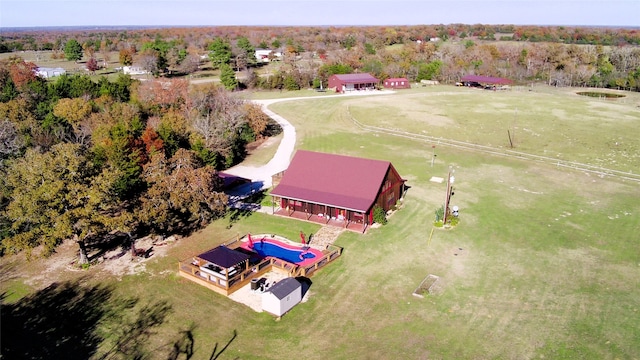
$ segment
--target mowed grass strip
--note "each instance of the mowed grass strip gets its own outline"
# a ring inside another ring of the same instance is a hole
[[[344,232],[335,243],[345,249],[342,258],[313,275],[309,299],[277,321],[177,276],[177,262],[243,233],[276,233],[296,240],[299,232],[315,233],[317,225],[257,213],[244,216],[233,214],[176,243],[167,256],[148,263],[146,273],[113,281],[118,292],[150,300],[164,299],[172,305],[172,312],[149,342],[149,348],[160,348],[174,341],[177,332],[193,327],[194,358],[209,358],[214,348],[219,350],[229,343],[220,358],[273,359],[300,357],[311,359],[455,358],[460,359],[595,358],[608,359],[637,357],[640,347],[638,324],[640,320],[640,246],[636,238],[640,223],[640,192],[635,182],[600,177],[546,165],[437,146],[435,165],[431,167],[432,144],[359,130],[349,119],[356,106],[366,108],[381,97],[345,97],[277,103],[270,107],[296,125],[299,148],[390,160],[410,187],[401,209],[392,215],[388,225],[370,230],[367,234]],[[460,206],[460,225],[450,230],[436,229],[429,243],[435,211],[444,201],[446,185],[428,181],[433,176],[445,177],[450,167],[456,171],[452,204]],[[386,119],[386,105],[378,105],[364,116],[370,124],[388,124],[409,131],[416,126],[413,117],[397,115]],[[428,273],[439,276],[439,292],[421,299],[410,295]],[[544,90],[553,94],[559,104],[575,101],[572,94]],[[411,103],[399,92],[393,101]],[[435,131],[436,125],[421,124],[426,131]],[[407,92],[409,99],[423,89]],[[492,107],[490,97],[480,106]],[[576,145],[576,154],[584,151]],[[507,102],[505,108],[517,106]]]

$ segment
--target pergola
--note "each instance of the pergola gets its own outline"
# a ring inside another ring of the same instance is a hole
[[[489,84],[508,85],[512,84],[514,82],[509,79],[497,77],[493,77],[474,75],[466,75],[461,78],[461,82],[473,82]]]
[[[235,277],[239,274],[249,269],[249,263],[250,255],[236,250],[230,249],[225,246],[220,246],[194,257],[193,265],[199,267],[200,272],[207,275],[208,280],[214,282],[223,287],[228,288],[230,284],[229,280]]]

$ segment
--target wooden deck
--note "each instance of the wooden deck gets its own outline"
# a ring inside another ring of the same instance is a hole
[[[276,270],[284,273],[289,277],[296,277],[300,276],[309,277],[318,270],[339,257],[342,252],[342,248],[331,244],[323,253],[322,257],[313,263],[303,267],[277,258],[268,258],[256,264],[251,265],[249,269],[226,279],[203,272],[198,266],[192,264],[191,260],[180,261],[178,264],[179,275],[217,292],[223,295],[228,296],[249,283],[253,278],[259,278],[264,274],[270,271]],[[221,245],[233,249],[240,246],[240,240],[237,239]]]

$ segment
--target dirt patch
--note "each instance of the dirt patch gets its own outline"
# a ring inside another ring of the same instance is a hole
[[[27,285],[36,289],[42,289],[56,282],[71,280],[87,275],[95,277],[115,277],[119,279],[123,276],[141,273],[146,271],[146,263],[150,260],[165,256],[168,250],[177,240],[174,235],[165,239],[158,237],[146,237],[136,241],[136,248],[149,256],[133,256],[130,250],[120,247],[110,250],[91,260],[91,264],[84,268],[78,265],[79,249],[76,243],[72,241],[65,242],[56,248],[56,252],[48,257],[42,259],[39,248],[35,250],[31,260],[27,259],[24,253],[6,256],[3,259],[2,269],[10,269],[11,273],[3,277],[4,280],[21,279]]]
[[[161,237],[147,237],[137,240],[135,245],[139,255],[134,256],[130,250],[126,249],[115,249],[104,254],[97,262],[96,266],[102,270],[119,278],[125,275],[131,275],[146,272],[146,263],[153,258],[162,257],[166,255],[167,251],[178,239],[174,236],[170,236],[165,239]]]

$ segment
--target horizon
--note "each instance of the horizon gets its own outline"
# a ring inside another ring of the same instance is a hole
[[[472,25],[495,26],[518,26],[557,27],[580,28],[597,28],[620,29],[640,29],[640,25],[577,25],[555,24],[511,24],[505,23],[503,24],[463,23],[434,24],[382,24],[344,25],[346,24],[308,25],[303,26],[295,25],[266,25],[262,24],[250,25],[152,25],[80,25],[26,26],[4,27],[0,26],[0,30],[5,29],[25,31],[31,30],[50,29],[92,30],[143,29],[183,28],[204,28],[227,27],[272,27],[276,28],[297,27],[319,28],[338,27],[352,27],[356,28],[361,27],[403,27],[426,26],[431,26]]]
[[[172,0],[58,0],[54,1],[36,0],[1,0],[0,5],[0,29],[63,27],[172,27],[267,26],[281,27],[296,26],[314,27],[323,26],[403,26],[467,24],[533,26],[604,27],[630,28],[639,26],[637,15],[640,11],[640,0],[451,0],[443,3],[437,0],[323,0],[262,0],[188,0],[184,1]]]

